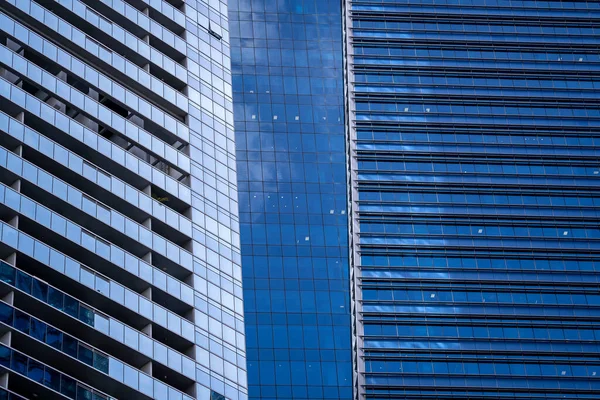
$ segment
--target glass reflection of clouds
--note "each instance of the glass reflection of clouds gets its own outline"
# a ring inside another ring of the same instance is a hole
[[[600,89],[598,54],[590,55],[583,47],[599,44],[594,23],[574,26],[566,21],[600,17],[599,2],[584,1],[568,8],[559,3],[478,1],[434,2],[419,0],[376,3],[359,0],[347,0],[351,8],[351,84],[352,108],[350,152],[356,162],[351,182],[357,195],[353,200],[354,249],[359,256],[353,272],[360,290],[356,313],[358,360],[365,363],[358,390],[362,398],[418,399],[435,398],[596,398],[600,392],[599,371],[600,336],[596,329],[600,316],[600,299],[595,288],[600,279],[599,232],[596,222],[600,212],[600,171],[598,167],[600,112],[594,104]],[[552,19],[553,24],[539,23],[540,15]]]

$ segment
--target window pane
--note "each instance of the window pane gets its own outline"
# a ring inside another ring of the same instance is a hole
[[[31,359],[29,359],[28,366],[27,376],[31,379],[41,383],[43,383],[44,375],[44,368],[43,364]]]

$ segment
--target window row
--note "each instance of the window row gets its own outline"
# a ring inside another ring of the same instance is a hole
[[[513,88],[509,90],[501,88],[471,88],[441,87],[425,86],[419,85],[418,87],[400,86],[389,87],[377,86],[355,86],[355,91],[360,99],[376,94],[373,97],[377,98],[394,94],[396,99],[402,99],[401,102],[418,94],[441,97],[448,95],[457,95],[465,97],[470,96],[479,96],[496,98],[503,96],[508,96],[520,98],[535,98],[538,106],[546,104],[547,99],[553,98],[560,102],[564,102],[564,98],[568,98],[577,95],[578,98],[591,100],[595,96],[593,90],[587,91],[583,90],[563,89],[528,89]],[[397,112],[388,106],[380,107],[378,103],[371,103],[368,106],[363,104],[361,107],[368,109],[367,107],[378,111]],[[489,109],[481,106],[480,111]],[[540,97],[546,98],[540,102]],[[479,104],[485,104],[482,99]],[[409,91],[410,95],[406,96]]]
[[[389,103],[366,103],[356,102],[356,113],[360,113],[368,111],[379,112],[419,114],[424,113],[441,114],[439,118],[445,117],[445,114],[457,115],[500,116],[532,116],[539,117],[543,121],[550,120],[542,117],[600,118],[600,110],[589,108],[565,108],[543,107],[494,106],[480,105],[448,104],[449,105],[437,104],[411,104]],[[387,114],[373,114],[383,118]]]
[[[141,147],[163,159],[177,168],[183,170],[187,167],[188,171],[190,160],[186,155],[127,119],[122,117],[101,103],[88,96],[18,55],[14,54],[3,47],[3,53],[8,52],[7,64],[16,71],[44,88],[51,95],[57,94],[59,98],[63,99],[91,117],[94,121],[111,128],[126,138],[134,142]],[[44,102],[39,100],[14,86],[12,86],[13,93],[6,92],[5,96],[17,101],[29,103],[28,111],[54,125],[59,118],[70,118],[49,106]],[[79,130],[84,131],[96,138],[99,133],[82,126]],[[174,179],[172,183],[176,188],[178,184]],[[24,108],[26,104],[19,104]]]
[[[114,319],[103,315],[83,304],[76,299],[33,277],[3,262],[0,262],[0,280],[69,315],[98,330],[116,340],[150,357],[168,367],[193,379],[194,375],[195,364],[193,360]],[[111,282],[110,290],[111,294],[110,298],[137,312],[138,307],[134,297],[130,295],[124,296],[123,292],[118,290]],[[97,286],[106,290],[105,283],[101,283]],[[75,273],[68,273],[73,277]],[[142,305],[140,308],[145,309]]]
[[[180,11],[174,7],[168,2],[163,1],[159,0],[141,0],[146,4],[150,6],[153,9],[157,11],[167,18],[181,27],[185,27],[186,19],[185,15]]]
[[[479,236],[477,235],[504,237],[562,237],[577,238],[600,239],[600,229],[594,228],[579,228],[571,226],[558,227],[554,226],[537,226],[501,225],[497,226],[483,225],[464,225],[418,224],[410,224],[399,222],[382,223],[374,222],[360,222],[360,229],[361,233],[378,233],[420,235],[458,235]]]
[[[74,379],[55,370],[4,345],[0,345],[0,365],[22,375],[51,389],[60,393],[68,398],[75,400],[109,400],[109,397],[79,382]]]
[[[133,92],[119,85],[106,75],[101,73],[45,40],[37,41],[31,39],[29,45],[36,52],[56,61],[60,68],[80,79],[84,84],[89,84],[95,89],[107,94],[113,100],[163,128],[163,132],[175,136],[185,142],[189,142],[189,130],[187,126]],[[44,86],[50,91],[70,101],[77,99],[81,102],[74,104],[82,109],[84,105],[82,100],[85,95],[74,89],[60,79],[56,79],[54,74],[44,73],[42,78],[42,73],[48,70],[48,66],[42,64],[42,68],[2,46],[2,56],[5,63],[22,74],[26,74],[37,83]],[[111,111],[100,104],[99,109],[105,114]],[[112,114],[112,118],[118,118],[117,114]],[[104,118],[110,121],[108,117]]]
[[[352,29],[352,34],[355,39],[364,38],[369,38],[418,39],[445,40],[449,39],[457,41],[465,40],[496,41],[503,41],[507,38],[515,42],[540,44],[546,42],[554,44],[559,44],[558,39],[568,39],[570,43],[576,44],[583,43],[595,43],[596,39],[591,35],[577,35],[564,32],[560,33],[554,32],[529,33],[505,31],[501,32],[480,33],[476,31],[460,31],[416,30],[395,31],[385,30]]]
[[[534,164],[520,163],[509,160],[499,163],[493,163],[497,160],[489,160],[489,162],[476,163],[468,162],[458,163],[448,160],[448,162],[413,162],[391,161],[358,161],[358,170],[395,171],[445,172],[456,173],[479,173],[521,175],[568,175],[591,176],[600,175],[600,164],[593,166],[578,165],[559,163],[552,165]]]
[[[36,10],[37,14],[33,14],[29,11],[27,3],[16,2],[23,6],[22,11],[37,17],[38,21],[95,56],[115,68],[120,72],[128,76],[135,82],[187,112],[187,100],[185,96],[122,56],[108,50],[103,46],[99,46],[97,42],[58,18],[35,3],[30,2],[31,8]],[[0,29],[21,42],[28,44],[37,42],[37,46],[31,46],[39,51],[43,42],[43,47],[52,45],[49,41],[45,41],[38,35],[0,12]],[[59,62],[54,55],[51,60]],[[10,0],[13,4],[17,0]]]
[[[188,237],[192,237],[192,224],[190,220],[180,215],[170,208],[135,188],[89,163],[79,156],[25,126],[16,120],[10,119],[4,114],[0,113],[0,131],[7,133],[27,145],[91,181],[114,195],[119,196],[143,211],[174,229],[178,230]],[[81,209],[81,191],[52,176],[44,170],[1,148],[0,153],[0,164],[14,173],[28,180],[47,191],[66,201],[73,201],[74,206]]]
[[[487,270],[453,270],[451,269],[444,271],[445,277],[452,280],[461,281],[470,280],[474,281],[485,280],[494,281],[498,283],[525,280],[542,283],[553,282],[568,282],[572,284],[596,282],[600,282],[600,275],[596,274],[590,274],[588,270],[573,270],[565,271],[563,266],[560,274],[556,274],[552,271],[535,271],[537,272],[519,270],[519,264],[511,268],[517,271]],[[429,270],[404,268],[390,269],[386,268],[378,269],[370,269],[363,266],[362,270],[363,282],[376,283],[380,278],[384,280],[394,278],[403,279],[412,278],[434,280],[439,278],[440,272],[436,269]]]
[[[98,351],[79,341],[73,337],[27,314],[4,303],[0,303],[0,321],[54,348],[75,358],[96,369],[108,374],[109,370],[109,356]]]
[[[473,339],[515,339],[558,340],[569,340],[600,341],[600,330],[596,329],[547,327],[517,327],[515,323],[511,326],[485,326],[441,325],[387,325],[364,324],[364,334],[367,336],[391,336],[414,337],[439,337]]]
[[[494,291],[461,291],[457,289],[452,291],[432,290],[427,291],[423,290],[385,289],[373,289],[363,286],[363,300],[368,302],[379,301],[385,302],[390,301],[437,302],[472,303],[495,303],[539,305],[543,304],[562,305],[572,304],[577,305],[585,305],[600,306],[600,295],[587,293],[567,292],[549,293],[548,290],[542,291],[536,288],[532,288],[525,292],[510,291],[502,292],[499,290],[508,290],[505,288],[500,288]]]
[[[116,24],[100,15],[99,13],[88,7],[83,3],[78,0],[56,0],[65,8],[97,28],[117,42],[127,47],[135,52],[149,62],[160,68],[171,75],[175,79],[180,80],[184,79],[183,83],[186,83],[187,73],[185,67],[165,55],[161,52],[140,39]],[[101,43],[97,45],[103,46]]]
[[[555,318],[560,317],[575,317],[596,318],[600,317],[600,310],[597,306],[579,305],[544,305],[544,306],[532,304],[498,303],[482,303],[458,304],[428,303],[430,304],[418,303],[412,304],[408,302],[394,304],[390,302],[365,302],[362,311],[366,314],[376,315],[385,314],[403,314],[438,315],[442,314],[447,315],[486,315],[493,316],[501,314],[504,315],[513,315],[530,316],[532,315]]]
[[[415,57],[451,59],[456,58],[475,60],[479,59],[496,60],[519,60],[542,61],[554,61],[558,60],[576,62],[588,61],[595,62],[600,61],[600,54],[578,53],[572,51],[545,49],[534,52],[528,52],[526,48],[519,51],[513,51],[502,49],[493,50],[485,49],[471,49],[459,50],[452,48],[435,47],[419,48],[406,46],[398,47],[371,47],[359,44],[354,46],[355,54],[364,55],[372,55],[415,58]],[[356,74],[355,79],[361,81],[368,76],[367,81],[377,82],[377,76],[360,74]],[[476,82],[481,79],[475,78],[457,78],[462,82]],[[381,82],[391,82],[391,75],[379,75],[385,79]],[[532,29],[540,29],[540,27],[535,25],[523,26],[521,27]]]
[[[186,55],[187,49],[186,42],[180,37],[161,25],[157,22],[127,3],[121,0],[102,0],[102,2],[109,6],[112,9],[128,19],[145,31],[163,42],[183,55]]]
[[[367,74],[356,73],[355,77],[356,83],[392,83],[406,85],[413,85],[421,87],[428,85],[432,85],[436,87],[445,86],[458,87],[479,86],[486,89],[495,88],[524,88],[557,89],[600,89],[600,81],[582,78],[569,80],[558,76],[549,78],[542,76],[534,78],[524,79],[517,77],[497,77],[493,76],[485,77],[471,77],[447,75],[429,75],[424,71],[417,75],[398,73],[393,75],[375,74],[371,73]],[[383,89],[387,87],[375,86]]]
[[[23,170],[20,176],[65,200],[71,205],[78,208],[120,231],[149,248],[177,263],[187,269],[192,271],[192,254],[141,225],[135,221],[100,203],[82,192],[50,175],[45,171],[23,161]],[[59,160],[88,179],[104,187],[111,186],[112,177],[69,151],[64,149],[26,127],[24,135],[15,135],[27,145],[39,151],[46,156]],[[124,196],[131,204],[140,204],[140,199],[147,200],[147,196],[140,196],[141,192],[129,185],[124,184]],[[165,208],[167,221],[171,227],[177,228],[180,221],[176,213]],[[14,127],[5,130],[2,122],[4,115],[0,113],[0,130],[16,134]],[[191,222],[185,218],[180,220],[185,223],[178,227],[186,226],[191,231]],[[160,211],[152,213],[160,216]],[[152,208],[147,205],[143,209]],[[153,205],[159,205],[155,201]]]
[[[409,203],[409,205],[422,205],[422,203],[429,203],[436,205],[435,203],[448,203],[446,205],[459,205],[463,204],[486,205],[515,205],[548,206],[600,207],[600,197],[586,196],[588,197],[564,196],[557,194],[538,195],[518,194],[473,194],[433,192],[416,192],[412,191],[398,192],[388,192],[360,191],[359,194],[361,204],[370,205],[378,204],[378,202],[396,202]],[[380,204],[385,208],[388,204]]]
[[[600,376],[600,365],[539,364],[537,363],[526,364],[520,363],[486,362],[472,363],[467,362],[417,361],[374,361],[366,361],[366,368],[367,372],[396,373],[443,374],[463,374],[510,375],[514,375],[522,377],[529,376],[576,376],[583,377]]]
[[[483,146],[499,144],[525,145],[533,147],[540,146],[552,146],[558,155],[565,151],[561,147],[568,146],[570,151],[574,151],[576,155],[581,151],[595,150],[594,147],[600,146],[600,137],[594,137],[580,132],[576,135],[570,136],[560,132],[555,136],[548,136],[540,132],[527,133],[519,129],[510,130],[507,134],[499,135],[485,132],[477,134],[455,133],[451,131],[438,131],[432,130],[428,133],[412,132],[408,129],[400,133],[396,130],[386,131],[359,130],[357,134],[359,140],[358,147],[365,144],[364,141],[405,142],[440,143],[470,143],[479,144]],[[394,146],[393,150],[402,150],[402,144],[378,143],[377,146]],[[581,146],[584,148],[577,148],[573,146]]]
[[[109,286],[114,286],[114,296],[121,299],[122,304],[152,321],[166,328],[170,331],[193,342],[194,337],[193,324],[182,318],[178,315],[144,298],[140,295],[130,290],[125,291],[124,287],[97,275],[93,270],[84,267],[75,261],[55,251],[44,244],[21,233],[8,225],[2,224],[2,241],[6,244],[41,262],[83,284],[96,290],[100,293],[106,292]],[[165,275],[161,270],[162,277],[156,274],[154,280],[159,288],[170,294],[176,292],[171,286],[178,287],[174,280],[167,282]],[[119,265],[123,268],[145,279],[149,279],[152,273],[149,269],[140,275],[136,270]],[[169,289],[166,288],[169,283]]]
[[[396,352],[406,350],[411,353],[424,350],[428,351],[438,351],[442,348],[458,352],[499,352],[503,354],[510,353],[546,354],[571,353],[584,354],[597,353],[600,349],[600,343],[570,340],[508,340],[483,339],[477,340],[470,338],[417,338],[413,339],[404,337],[392,339],[375,339],[367,335],[364,340],[364,347],[367,354],[383,349],[392,350]]]
[[[439,5],[431,2],[431,0],[380,0],[374,4],[368,0],[353,0],[352,2],[355,9],[360,10],[377,10],[395,12],[415,11],[420,13],[424,10],[429,11],[435,7],[436,11],[447,11],[460,12],[460,15],[479,15],[482,11],[482,3],[478,0],[441,0]],[[577,3],[565,3],[561,1],[531,0],[513,0],[509,3],[506,3],[502,0],[486,0],[485,5],[485,9],[491,13],[505,15],[509,15],[513,14],[521,17],[533,7],[537,12],[545,14],[549,12],[557,16],[580,15],[588,15],[588,13],[600,8],[598,4],[594,2],[586,3],[586,7],[585,11],[578,11]]]
[[[25,197],[19,193],[3,185],[0,185],[0,199],[4,205],[20,213],[43,226],[63,236],[103,258],[131,272],[145,280],[152,278],[148,281],[160,289],[189,304],[193,304],[193,289],[160,270],[156,267],[127,252],[56,213]],[[49,258],[45,257],[44,262],[48,262]],[[145,274],[140,274],[140,269]]]
[[[557,60],[544,62],[540,61],[502,60],[488,60],[478,61],[481,72],[487,73],[491,70],[494,71],[499,69],[524,70],[528,71],[535,69],[544,68],[558,75],[563,71],[578,71],[579,73],[586,72],[590,75],[598,69],[596,63],[584,63],[580,61],[569,62],[556,59]],[[473,68],[473,62],[469,60],[451,59],[422,59],[382,58],[374,56],[369,57],[365,56],[355,56],[354,60],[355,68],[362,70],[374,65],[379,67],[387,65],[394,66],[410,67],[447,68]]]
[[[361,266],[390,266],[408,268],[444,268],[491,269],[513,269],[551,271],[551,270],[584,271],[600,271],[600,259],[589,258],[583,257],[579,259],[543,258],[543,254],[535,259],[522,258],[522,259],[506,257],[506,256],[497,257],[493,255],[483,258],[475,258],[467,256],[461,257],[441,257],[385,255],[370,254],[365,251],[361,256]]]

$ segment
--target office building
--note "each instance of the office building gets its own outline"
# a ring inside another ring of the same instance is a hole
[[[247,399],[243,314],[228,31],[226,2],[215,0],[100,0],[8,0],[0,2],[0,329],[0,399],[153,399],[158,400]]]
[[[346,0],[344,14],[346,36],[350,162],[352,230],[353,345],[357,350],[354,367],[355,399],[597,399],[600,394],[600,290],[600,231],[597,226],[600,215],[600,123],[599,96],[600,4],[596,1],[437,1],[413,0],[380,1]]]
[[[249,398],[262,400],[315,399],[350,399],[352,378],[348,262],[348,250],[343,83],[341,2],[331,0],[231,0],[229,4],[234,110],[237,156],[244,294],[248,365]]]

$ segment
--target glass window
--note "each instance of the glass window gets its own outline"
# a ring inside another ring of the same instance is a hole
[[[61,374],[55,370],[51,368],[46,367],[45,371],[44,380],[44,385],[56,391],[60,391],[60,382]]]
[[[14,285],[15,281],[15,277],[16,271],[13,267],[6,263],[2,262],[0,262],[0,280],[9,284]]]
[[[15,322],[14,327],[18,330],[27,334],[29,334],[30,326],[30,316],[18,310],[15,310]]]
[[[21,290],[27,293],[31,293],[32,277],[20,271],[17,271],[16,287]]]
[[[55,328],[50,326],[48,326],[47,330],[46,343],[55,348],[60,350],[62,347],[62,332],[61,332]]]
[[[44,368],[43,364],[31,359],[29,359],[28,362],[27,376],[31,379],[37,382],[42,383],[43,383],[44,377]]]
[[[124,332],[124,343],[129,346],[135,349],[138,349],[138,338],[139,334],[134,330],[126,326],[125,325]]]
[[[31,322],[31,326],[30,335],[35,338],[43,342],[47,341],[46,340],[46,333],[47,325],[43,322],[32,317]]]
[[[88,365],[92,366],[93,364],[93,350],[90,348],[80,343],[79,342],[78,351],[78,359]]]
[[[139,384],[138,381],[138,372],[134,369],[128,366],[129,365],[124,365],[124,383],[129,386],[137,389]]]
[[[109,296],[109,291],[110,285],[109,281],[105,279],[100,276],[96,275],[95,278],[95,289],[99,292],[106,296]]]
[[[94,326],[94,314],[92,310],[82,305],[80,305],[79,310],[79,319],[85,323],[89,325]]]
[[[33,287],[32,293],[34,297],[45,302],[48,297],[48,285],[36,279],[32,279],[33,283],[32,287]]]
[[[87,387],[82,386],[81,384],[77,384],[77,394],[76,396],[77,400],[92,400],[92,389]]]
[[[79,302],[73,298],[65,294],[64,299],[64,312],[76,318],[78,318],[79,312]]]
[[[108,357],[108,370],[109,375],[115,379],[116,379],[121,382],[123,381],[123,363],[119,361],[112,357]]]
[[[67,376],[63,375],[61,377],[61,385],[60,392],[66,396],[70,398],[74,399],[76,395],[76,382],[71,378]]]
[[[141,373],[139,375],[139,388],[141,392],[151,397],[153,396],[153,379],[149,376],[145,374]]]
[[[63,293],[57,290],[52,287],[49,287],[48,292],[48,304],[60,310],[63,310],[64,303],[63,297]]]
[[[106,317],[98,313],[94,313],[94,327],[100,331],[106,334],[110,333],[109,332],[109,319]]]
[[[13,325],[13,308],[3,303],[0,303],[0,321],[4,323],[9,325]]]

